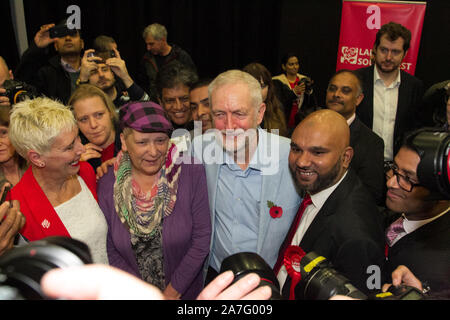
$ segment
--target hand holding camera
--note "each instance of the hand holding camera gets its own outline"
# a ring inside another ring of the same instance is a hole
[[[35,45],[39,48],[45,48],[52,43],[53,43],[57,40],[55,38],[51,38],[49,30],[56,26],[54,25],[56,24],[49,24],[45,25],[44,24],[36,34],[34,38]]]
[[[113,49],[114,55],[111,55],[111,58],[107,59],[106,60],[106,64],[110,67],[114,74],[122,80],[126,88],[129,88],[133,83],[133,81],[130,76],[127,69],[125,61],[121,58],[120,54],[117,49]]]
[[[95,56],[95,50],[91,49],[87,49],[89,50],[85,50],[81,63],[80,75],[79,76],[80,82],[86,82],[88,81],[92,71],[96,70],[98,68],[97,64],[102,61],[102,57]]]
[[[0,107],[9,107],[11,104],[9,99],[10,98],[6,96],[6,90],[4,88],[0,88]]]

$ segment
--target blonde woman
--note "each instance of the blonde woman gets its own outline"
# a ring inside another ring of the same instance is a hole
[[[34,241],[50,236],[64,236],[71,237],[86,243],[90,249],[94,263],[108,263],[106,251],[106,243],[107,225],[103,214],[97,202],[95,173],[90,165],[80,161],[84,148],[80,141],[77,124],[70,109],[60,103],[47,98],[37,98],[33,100],[28,100],[15,105],[11,114],[9,137],[17,152],[29,162],[30,166],[27,170],[18,184],[11,190],[10,199],[19,200],[21,210],[27,221],[20,232],[28,241]]]
[[[85,152],[82,155],[81,160],[89,162],[95,171],[102,163],[115,157],[121,149],[120,132],[118,128],[118,116],[114,105],[110,98],[100,89],[92,85],[80,85],[70,98],[69,103],[71,107],[79,128],[81,141],[85,148]]]

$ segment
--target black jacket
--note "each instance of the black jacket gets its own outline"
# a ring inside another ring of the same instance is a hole
[[[71,95],[71,79],[69,74],[61,65],[59,55],[52,55],[50,48],[40,49],[33,42],[30,47],[24,53],[15,72],[15,77],[20,80],[32,85],[42,94],[50,98],[59,100],[66,105]]]
[[[401,82],[399,88],[398,100],[394,131],[394,156],[399,148],[399,142],[404,133],[423,126],[423,121],[420,117],[424,90],[422,81],[400,69],[400,74]],[[374,78],[374,66],[354,70],[361,78],[363,86],[364,98],[358,107],[356,112],[361,121],[369,128],[373,130],[373,116]]]
[[[157,65],[156,59],[154,55],[147,51],[143,57],[138,70],[136,77],[136,81],[143,90],[148,93],[151,101],[158,101],[158,94],[156,84],[156,77],[159,70],[162,66],[176,60],[182,63],[196,72],[196,67],[189,54],[185,51],[176,45],[171,44],[172,48],[171,52],[161,60],[163,65]]]
[[[367,271],[368,266],[377,265],[382,271],[384,264],[384,249],[383,216],[379,211],[373,199],[361,182],[357,175],[350,169],[344,179],[328,198],[308,228],[299,245],[307,253],[313,251],[317,254],[324,257],[333,264],[335,270],[350,280],[355,287],[366,293],[370,293],[367,287],[367,280],[370,275]],[[305,281],[300,281],[296,288],[296,299],[303,299],[303,292]],[[289,275],[283,287],[283,296],[289,296],[290,278]]]
[[[400,265],[406,265],[420,281],[428,283],[431,289],[430,293],[437,295],[446,291],[447,298],[450,298],[450,213],[447,213],[442,216],[406,235],[396,242],[388,251],[388,256],[387,265],[385,271],[388,276]],[[390,220],[397,218],[396,216]]]
[[[361,122],[357,116],[350,126],[350,145],[354,150],[354,154],[350,165],[371,194],[373,195],[378,205],[384,206],[385,200],[385,185],[384,162],[384,140]]]

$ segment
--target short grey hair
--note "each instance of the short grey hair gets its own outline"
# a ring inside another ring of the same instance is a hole
[[[212,101],[211,98],[214,91],[224,86],[233,84],[241,84],[246,86],[249,90],[251,102],[254,107],[258,110],[260,106],[263,102],[262,98],[261,85],[253,76],[246,72],[237,69],[235,70],[230,70],[220,74],[212,81],[208,88],[209,101]]]
[[[167,34],[168,36],[167,29],[162,25],[157,23],[153,23],[145,28],[142,35],[143,35],[144,40],[146,39],[149,34],[151,34],[155,40],[158,40],[167,39]]]

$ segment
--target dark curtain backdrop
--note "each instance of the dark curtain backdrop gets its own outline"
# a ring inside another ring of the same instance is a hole
[[[88,1],[78,0],[24,0],[28,37],[30,42],[41,25],[51,22],[57,22],[68,16],[65,9],[74,3],[81,7],[82,33],[86,46],[90,47],[92,41],[98,34],[104,34],[114,37],[118,43],[121,54],[126,61],[131,75],[135,73],[145,49],[141,34],[145,26],[157,21],[167,27],[169,42],[176,43],[190,53],[197,66],[200,76],[213,77],[224,70],[244,67],[248,62],[257,61],[263,64],[275,75],[281,72],[280,58],[286,51],[294,51],[299,55],[301,72],[310,76],[315,80],[318,102],[323,103],[328,79],[335,71],[342,5],[341,1],[265,0],[132,0],[92,0]],[[449,16],[450,12],[450,0],[428,0],[416,72],[416,76],[423,80],[426,87],[449,78],[450,34]],[[16,48],[12,28],[8,27],[9,15],[9,1],[0,1],[1,17],[6,23],[7,42],[11,48]],[[17,50],[9,50],[5,56],[15,65],[17,59]]]
[[[16,42],[12,19],[10,5],[9,1],[0,1],[0,26],[1,24],[0,33],[2,40],[0,46],[0,55],[5,59],[7,63],[10,68],[14,68],[19,61],[19,55]]]

